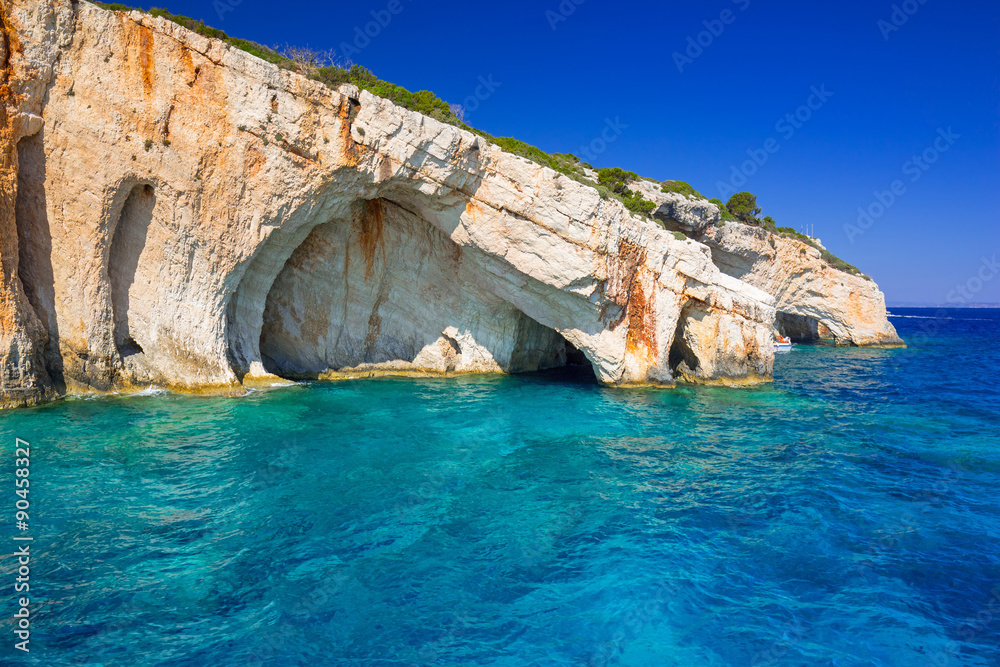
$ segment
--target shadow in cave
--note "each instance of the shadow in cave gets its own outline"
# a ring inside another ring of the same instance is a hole
[[[293,380],[315,379],[330,371],[373,372],[390,371],[475,372],[496,363],[510,374],[531,374],[560,368],[564,377],[596,378],[586,357],[555,330],[541,324],[487,288],[471,287],[463,249],[417,214],[384,200],[361,201],[352,219],[317,225],[290,255],[267,292],[259,337],[260,360],[267,373]]]
[[[800,315],[778,311],[775,323],[776,328],[779,334],[790,339],[794,344],[809,344],[818,345],[834,343],[833,337],[830,331],[815,318],[805,315]]]
[[[695,317],[696,313],[693,302],[688,302],[682,307],[668,355],[668,364],[675,378],[679,375],[696,376],[699,369],[700,361],[685,339],[685,328],[690,318]]]
[[[55,389],[60,392],[65,392],[63,361],[60,351],[58,322],[56,318],[54,276],[52,260],[52,238],[48,218],[45,186],[46,170],[43,140],[44,129],[31,136],[22,138],[18,144],[18,179],[15,216],[18,245],[18,275],[29,303],[47,334],[43,355],[46,370]]]
[[[110,281],[115,345],[122,358],[142,353],[142,349],[135,339],[129,323],[129,291],[134,281],[141,254],[144,248],[156,201],[154,187],[148,184],[139,184],[132,188],[123,206],[121,214],[114,231],[109,254],[108,269]]]
[[[585,354],[563,337],[559,335],[565,348],[565,363],[545,369],[519,373],[513,373],[518,377],[530,381],[558,384],[573,385],[588,385],[599,386],[598,380],[592,364]]]

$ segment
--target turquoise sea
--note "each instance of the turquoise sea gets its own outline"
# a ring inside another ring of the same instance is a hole
[[[386,379],[303,385],[229,399],[160,395],[67,400],[41,408],[0,413],[2,525],[0,663],[7,665],[838,665],[975,666],[1000,664],[1000,311],[898,309],[891,320],[911,346],[903,351],[800,346],[777,358],[774,385],[753,389],[616,390],[599,387],[584,371],[424,380]],[[15,536],[31,535],[30,654],[15,649]],[[30,442],[30,531],[15,527],[15,436]]]

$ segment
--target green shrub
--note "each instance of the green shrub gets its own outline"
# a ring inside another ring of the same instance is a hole
[[[163,146],[168,147],[171,145],[171,141],[168,139],[163,139],[162,142]]]
[[[627,190],[627,184],[632,181],[639,180],[639,176],[635,172],[627,171],[617,167],[612,168],[604,168],[597,170],[600,183],[608,186],[614,191],[621,193]]]
[[[573,164],[576,164],[580,162],[579,158],[573,154],[569,153],[564,154],[560,153],[554,153],[550,155],[554,158]]]
[[[724,221],[731,220],[735,219],[724,203],[718,198],[713,198],[708,201],[715,205],[719,208],[721,216],[720,226],[724,224]]]
[[[661,183],[661,191],[665,193],[677,193],[691,198],[704,199],[706,198],[698,192],[689,184],[683,181],[668,180]]]
[[[635,192],[632,197],[628,199],[622,198],[623,203],[630,212],[638,214],[645,217],[649,217],[656,208],[656,204],[643,198],[640,193]]]
[[[681,232],[679,231],[673,231],[672,233],[676,240],[686,240],[687,236]]]
[[[629,211],[644,216],[649,216],[655,209],[657,205],[653,202],[645,199],[640,192],[634,191],[628,188],[628,183],[640,179],[636,173],[615,167],[616,168],[605,168],[597,170],[599,184],[605,186],[618,200],[622,202]]]
[[[152,150],[151,149],[154,143],[152,139],[146,139],[144,143],[144,147],[146,151]]]
[[[835,268],[857,276],[866,277],[858,268],[848,263],[827,250],[817,246],[811,242],[807,242],[820,251],[822,259]]]
[[[756,196],[748,192],[740,192],[733,194],[726,205],[727,209],[739,220],[747,224],[755,225],[759,225],[760,221],[757,217],[761,213],[761,209],[757,205]]]

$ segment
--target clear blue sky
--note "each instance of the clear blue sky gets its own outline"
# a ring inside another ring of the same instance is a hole
[[[470,124],[498,136],[513,136],[552,152],[576,152],[601,135],[609,118],[627,127],[592,160],[595,166],[620,166],[646,176],[686,180],[708,197],[721,196],[716,183],[731,181],[733,165],[739,169],[753,150],[760,159],[767,140],[773,150],[743,185],[780,225],[814,229],[832,251],[877,279],[890,301],[943,302],[954,288],[979,273],[983,257],[1000,256],[1000,4],[996,0],[901,2],[893,24],[893,1],[852,0],[836,3],[805,3],[788,0],[721,0],[667,3],[585,0],[491,3],[407,0],[308,2],[304,0],[169,0],[167,9],[270,46],[290,43],[323,49],[366,44],[354,38],[378,13],[387,25],[350,59],[371,69],[380,77],[413,90],[430,89],[449,102],[460,103],[475,93],[481,76],[498,84],[466,118]],[[896,200],[852,240],[843,227],[857,223],[859,207],[868,208],[898,180]],[[976,301],[1000,302],[1000,273],[969,295]],[[832,93],[825,101],[810,96],[812,86]],[[927,151],[934,164],[907,162]],[[787,115],[799,112],[799,120],[776,124]],[[677,65],[675,51],[691,59]],[[798,109],[811,101],[815,110]]]

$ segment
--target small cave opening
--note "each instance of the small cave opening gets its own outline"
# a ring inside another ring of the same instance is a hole
[[[108,270],[111,293],[114,343],[122,359],[144,352],[136,340],[129,315],[130,301],[129,292],[134,282],[141,255],[146,245],[146,240],[156,202],[155,188],[149,184],[137,184],[129,192],[114,230],[108,258]]]
[[[781,336],[789,338],[793,343],[804,344],[819,344],[825,341],[832,341],[832,335],[828,328],[811,316],[796,314],[778,311],[774,327]]]
[[[565,365],[542,372],[557,376],[564,381],[582,384],[597,384],[597,376],[592,364],[583,351],[579,349],[570,342],[560,335],[565,351]]]
[[[588,367],[593,373],[593,368],[591,363],[584,353],[564,338],[564,342],[566,351],[566,365],[571,366]]]
[[[509,373],[519,375],[531,375],[550,381],[561,381],[591,383],[596,383],[596,374],[590,361],[583,352],[557,331],[541,324],[520,312],[521,324],[517,344],[511,357]]]
[[[683,375],[695,376],[699,366],[699,359],[690,347],[685,339],[685,328],[689,315],[689,308],[685,307],[681,312],[668,355],[668,364],[674,376]]]
[[[677,220],[669,215],[661,213],[658,211],[653,213],[653,217],[664,230],[671,232],[678,232],[690,238],[694,238],[692,231]]]

